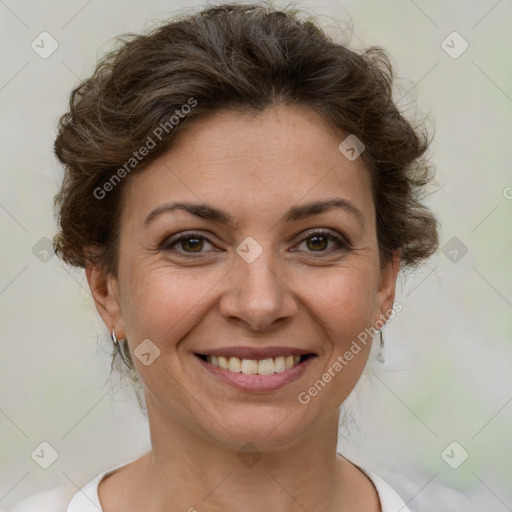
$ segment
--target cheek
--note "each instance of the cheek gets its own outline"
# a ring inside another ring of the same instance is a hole
[[[308,307],[322,317],[323,321],[335,335],[343,340],[366,327],[372,322],[377,296],[377,286],[373,279],[372,272],[367,268],[346,267],[334,270],[330,269],[324,276],[317,273],[304,273],[302,279],[303,295],[308,301]]]
[[[332,278],[324,281],[323,292],[315,295],[316,302],[314,308],[318,314],[325,331],[324,335],[330,340],[330,344],[325,370],[329,370],[340,377],[336,380],[339,384],[339,395],[342,399],[357,381],[365,366],[371,347],[372,342],[371,327],[373,323],[376,300],[376,284],[367,278],[371,272],[352,269],[352,271],[340,272],[333,274]]]
[[[347,279],[341,280],[340,287],[341,289],[338,294],[337,309],[337,323],[341,329],[347,328],[351,335],[355,335],[354,329],[358,331],[367,327],[372,322],[374,309],[376,301],[376,290],[371,286],[367,279]]]
[[[149,269],[143,273],[128,275],[124,282],[127,299],[123,308],[123,315],[127,332],[134,340],[151,339],[163,350],[168,346],[173,346],[172,341],[180,339],[198,323],[209,296],[220,277],[215,273],[203,273],[194,270],[194,278],[190,277],[191,273],[190,269],[181,271],[161,263],[157,268]]]

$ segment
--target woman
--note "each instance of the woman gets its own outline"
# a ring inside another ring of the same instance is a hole
[[[60,230],[54,241],[57,254],[68,264],[84,268],[97,308],[130,375],[143,386],[153,449],[142,457],[100,474],[72,499],[67,512],[260,510],[299,511],[407,511],[404,502],[385,481],[336,453],[340,406],[355,386],[367,362],[373,336],[393,314],[397,272],[414,267],[434,253],[438,243],[436,219],[419,199],[432,174],[423,156],[429,142],[398,111],[392,100],[392,70],[384,51],[374,47],[360,55],[331,40],[310,20],[301,20],[299,13],[258,6],[219,5],[168,23],[145,35],[131,37],[102,59],[93,75],[73,91],[68,112],[61,119],[54,152],[67,171],[56,201]]]

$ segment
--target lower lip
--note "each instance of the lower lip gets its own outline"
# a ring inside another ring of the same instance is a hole
[[[269,375],[264,375],[244,374],[240,372],[232,372],[217,367],[195,355],[193,356],[201,363],[203,367],[213,375],[221,380],[242,391],[262,392],[263,391],[275,391],[294,381],[299,379],[305,372],[311,362],[316,356],[310,357],[289,369],[282,372]]]

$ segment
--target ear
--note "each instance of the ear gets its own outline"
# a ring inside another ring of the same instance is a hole
[[[401,249],[398,249],[393,252],[393,256],[385,265],[381,272],[381,280],[377,295],[379,310],[379,314],[378,318],[375,318],[374,325],[377,323],[385,323],[388,319],[393,309],[397,276],[400,268],[400,263]]]
[[[95,304],[97,310],[110,333],[115,329],[117,339],[123,339],[126,337],[121,307],[119,303],[119,290],[117,281],[115,277],[105,271],[102,267],[90,265],[86,265],[86,276]]]

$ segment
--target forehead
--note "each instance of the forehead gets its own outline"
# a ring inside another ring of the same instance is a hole
[[[255,113],[226,110],[217,111],[207,117],[195,120],[182,132],[171,149],[141,172],[132,176],[126,186],[124,204],[129,204],[130,208],[123,208],[123,220],[140,219],[158,205],[175,200],[186,200],[215,204],[225,210],[234,209],[233,215],[255,215],[266,212],[280,213],[297,203],[340,197],[350,200],[369,218],[374,215],[370,176],[360,157],[350,162],[339,150],[338,146],[346,136],[312,109],[295,106],[277,106]]]

